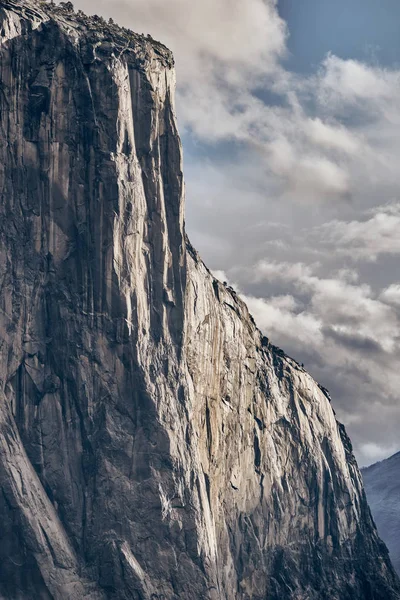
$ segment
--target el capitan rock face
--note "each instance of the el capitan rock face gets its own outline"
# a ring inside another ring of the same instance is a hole
[[[301,367],[261,336],[241,299],[212,276],[186,239],[184,231],[182,158],[174,110],[174,75],[172,55],[162,44],[63,8],[12,0],[0,2],[0,517],[0,598],[7,600],[77,599],[194,600],[388,600],[400,598],[400,585],[373,524],[349,441],[336,419],[326,394]]]

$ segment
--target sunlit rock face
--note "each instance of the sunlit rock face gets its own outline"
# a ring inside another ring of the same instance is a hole
[[[362,473],[368,500],[379,534],[387,545],[390,552],[390,557],[397,573],[400,573],[400,452],[389,458],[362,470]]]
[[[159,43],[62,7],[3,0],[0,5],[0,397],[0,597],[6,600],[123,599],[146,600],[389,600],[400,597],[400,586],[372,522],[349,440],[335,418],[328,396],[300,366],[263,338],[237,294],[213,278],[189,243],[184,234],[182,157],[174,110],[174,73],[172,54]]]

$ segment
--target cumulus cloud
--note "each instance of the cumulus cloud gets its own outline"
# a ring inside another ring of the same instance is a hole
[[[351,132],[344,127],[339,125],[335,127],[331,124],[325,123],[319,118],[317,118],[308,120],[306,131],[311,141],[318,145],[329,149],[333,149],[353,155],[360,149],[360,140]]]
[[[309,279],[312,275],[313,271],[312,267],[301,263],[277,262],[270,262],[266,260],[263,260],[258,263],[254,269],[253,278],[256,281],[260,281],[274,278],[288,281],[289,282],[310,280]]]
[[[337,220],[326,223],[319,228],[319,232],[325,242],[334,246],[342,254],[348,255],[355,260],[364,260],[375,261],[380,254],[391,254],[396,255],[400,254],[400,238],[399,234],[400,222],[400,203],[384,206],[375,208],[373,216],[360,220],[342,221]]]
[[[251,278],[256,281],[269,281],[274,278],[285,282],[299,293],[306,299],[308,309],[319,324],[325,327],[325,333],[345,339],[354,338],[354,347],[360,344],[360,340],[371,341],[387,352],[391,352],[397,345],[397,340],[400,333],[400,324],[396,313],[391,306],[375,297],[369,285],[365,284],[354,285],[342,278],[322,278],[315,275],[315,268],[299,263],[270,263],[262,261],[254,267]],[[273,298],[268,302],[275,308]],[[290,306],[290,312],[298,305]],[[302,317],[307,313],[301,312]]]
[[[304,345],[312,345],[308,347],[318,348],[323,342],[322,327],[322,323],[317,316],[307,311],[296,313],[294,309],[296,302],[293,298],[293,304],[280,303],[276,298],[272,297],[267,300],[250,296],[243,295],[244,302],[246,302],[258,325],[274,342],[285,348],[294,348],[297,358],[302,355],[302,350]]]
[[[274,94],[273,101],[267,93],[265,100],[252,85],[251,78],[241,80],[240,85],[232,87],[219,77],[215,94],[204,86],[199,90],[196,83],[185,88],[185,95],[181,99],[183,121],[204,141],[236,140],[248,145],[263,157],[266,179],[269,189],[275,177],[275,193],[284,199],[289,196],[299,202],[315,203],[338,201],[367,202],[371,195],[372,186],[381,186],[374,193],[387,195],[389,188],[396,190],[400,179],[393,151],[400,148],[393,129],[400,126],[400,113],[397,100],[400,92],[399,73],[369,66],[354,61],[345,61],[331,55],[323,63],[315,75],[300,79],[285,71],[276,64],[265,69],[263,85]]]
[[[322,64],[318,76],[318,96],[321,103],[326,105],[331,110],[332,104],[340,108],[348,108],[356,103],[359,109],[364,110],[370,105],[384,107],[393,103],[393,92],[400,89],[400,79],[398,71],[376,67],[354,60],[344,60],[330,54]]]
[[[396,307],[400,307],[400,284],[392,284],[382,291],[380,295],[380,300],[388,304]]]

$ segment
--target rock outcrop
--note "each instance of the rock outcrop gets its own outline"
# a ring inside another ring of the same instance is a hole
[[[370,506],[373,517],[378,529],[379,534],[387,545],[390,553],[391,560],[398,574],[400,574],[400,452],[387,459],[377,463],[369,467],[362,469],[362,474],[368,501]]]
[[[349,440],[335,417],[329,399],[303,368],[263,338],[237,294],[214,279],[188,241],[184,231],[182,157],[174,110],[174,75],[172,54],[161,44],[97,18],[74,13],[70,2],[57,6],[18,0],[0,1],[0,505],[0,597],[7,600],[124,599],[147,600],[390,600],[400,597],[400,585],[373,524]]]

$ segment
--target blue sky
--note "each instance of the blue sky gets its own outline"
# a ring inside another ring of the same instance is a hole
[[[163,41],[172,49],[176,58],[178,123],[183,142],[187,192],[186,221],[189,236],[209,267],[240,290],[259,326],[272,341],[303,363],[315,378],[331,391],[335,410],[350,433],[359,462],[364,466],[399,451],[400,407],[399,399],[400,323],[400,193],[400,37],[398,33],[400,6],[395,0],[280,0],[202,0],[201,4],[187,0],[75,0],[76,8],[108,17]]]
[[[400,8],[398,0],[321,0],[279,0],[278,5],[279,14],[287,22],[290,33],[288,48],[291,55],[286,64],[288,68],[302,72],[311,72],[316,68],[327,53],[331,52],[343,58],[355,58],[360,60],[377,61],[382,64],[394,66],[400,64],[400,39],[399,30]]]

